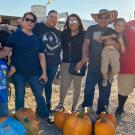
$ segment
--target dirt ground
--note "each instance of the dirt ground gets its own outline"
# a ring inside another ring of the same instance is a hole
[[[126,113],[124,115],[121,121],[117,126],[117,135],[135,135],[135,99],[135,90],[129,97],[127,102],[125,106]],[[113,113],[114,113],[117,106],[117,95],[118,91],[116,78],[115,81],[112,86],[112,91],[110,101],[109,111]],[[41,130],[40,135],[63,135],[62,132],[55,127],[49,127],[46,125],[42,123],[40,123],[41,127]],[[28,87],[26,91],[25,103],[26,107],[31,107],[34,111],[36,105],[35,100],[31,91]],[[59,101],[59,85],[53,85],[53,89],[52,104],[54,108],[58,103]],[[71,108],[72,100],[72,86],[68,92],[65,102],[65,108],[69,109]],[[12,84],[12,93],[11,97],[9,101],[9,107],[10,111],[14,111],[14,88]],[[96,109],[96,107],[98,96],[98,90],[96,87],[96,90],[94,104],[93,108]],[[84,85],[83,83],[81,95],[78,105],[82,102],[83,98],[83,93]]]

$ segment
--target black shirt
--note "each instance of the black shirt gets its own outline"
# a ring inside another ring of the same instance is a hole
[[[44,51],[46,58],[47,67],[50,67],[51,66],[60,64],[61,58],[60,59],[61,47],[61,31],[55,28],[51,28],[47,27],[44,23],[37,23],[34,29],[33,30],[34,33],[41,38],[44,44]]]
[[[84,32],[79,32],[77,35],[73,36],[72,36],[69,34],[71,33],[66,30],[65,29],[62,33],[62,43],[63,53],[63,57],[62,61],[66,63],[75,62],[79,62],[81,60],[82,56],[82,47],[83,45],[85,32],[83,31]]]

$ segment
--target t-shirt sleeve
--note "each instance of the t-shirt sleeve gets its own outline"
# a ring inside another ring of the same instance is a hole
[[[40,45],[39,49],[39,53],[44,53],[44,45],[42,40],[40,38],[39,43],[39,47]]]
[[[91,26],[90,26],[85,33],[85,39],[92,39],[93,35],[93,30]]]
[[[5,46],[10,48],[14,48],[15,42],[16,37],[15,37],[14,33],[12,34],[8,37],[7,42]]]

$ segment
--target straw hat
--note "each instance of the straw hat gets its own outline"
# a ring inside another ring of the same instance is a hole
[[[103,15],[107,15],[109,18],[108,17],[109,23],[115,22],[113,21],[117,18],[118,14],[117,10],[112,10],[110,11],[106,9],[102,9],[98,11],[100,12],[98,13],[91,14],[92,18],[97,22],[98,22],[100,16]]]

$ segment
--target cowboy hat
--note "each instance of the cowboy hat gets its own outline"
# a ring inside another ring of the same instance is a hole
[[[98,22],[100,16],[103,15],[107,15],[108,17],[109,23],[115,22],[113,21],[117,18],[118,14],[117,10],[112,10],[110,11],[106,9],[102,9],[98,11],[100,12],[98,13],[91,14],[92,18],[97,22]]]

